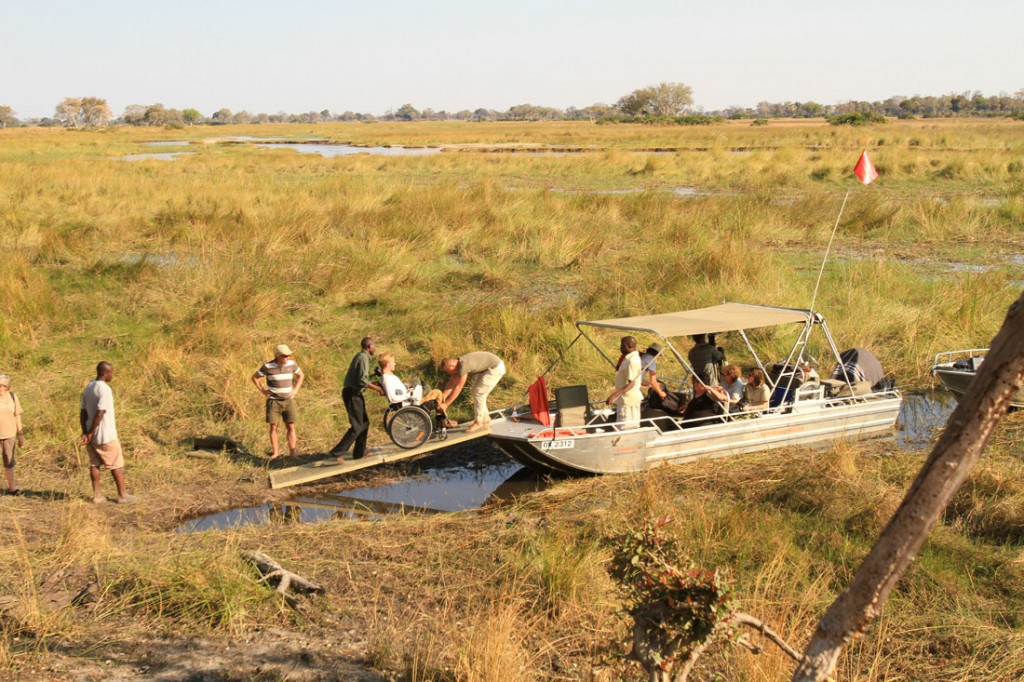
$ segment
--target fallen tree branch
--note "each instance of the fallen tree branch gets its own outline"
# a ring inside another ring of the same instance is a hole
[[[321,594],[325,592],[324,587],[302,576],[285,569],[277,562],[261,552],[251,552],[245,551],[240,554],[244,560],[252,564],[261,575],[260,582],[277,580],[278,584],[275,591],[281,594],[289,605],[297,609],[299,602],[292,596],[288,594],[289,589],[299,593],[308,594]]]
[[[735,612],[716,625],[716,630],[741,625],[754,629],[777,646],[793,660],[798,663],[802,660],[802,656],[768,626],[758,619],[748,614]],[[709,645],[715,641],[715,637],[709,637],[691,651],[684,662],[682,667],[675,675],[673,679],[679,682],[685,682],[697,661]],[[737,642],[755,654],[759,654],[761,650],[759,646],[742,639]]]

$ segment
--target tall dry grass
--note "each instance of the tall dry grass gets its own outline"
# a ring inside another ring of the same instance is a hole
[[[578,124],[403,124],[198,128],[185,131],[82,132],[30,129],[0,130],[0,227],[8,244],[0,274],[0,370],[13,375],[30,437],[18,466],[22,486],[68,494],[55,519],[34,520],[22,502],[0,517],[1,544],[17,561],[0,571],[27,610],[23,624],[46,641],[120,618],[167,626],[172,615],[191,631],[234,632],[281,617],[233,556],[238,543],[267,543],[279,558],[315,575],[341,573],[338,590],[444,579],[436,602],[381,593],[379,605],[344,596],[330,603],[343,613],[393,615],[370,623],[372,658],[415,679],[486,679],[499,667],[521,680],[567,654],[577,666],[596,656],[618,626],[597,537],[606,529],[671,514],[700,562],[735,566],[744,602],[797,640],[843,580],[907,482],[907,469],[847,449],[807,461],[804,476],[770,460],[754,472],[719,466],[562,486],[519,521],[462,536],[446,524],[388,528],[411,537],[403,555],[373,530],[275,530],[265,538],[236,531],[218,539],[166,541],[166,524],[262,474],[245,455],[198,463],[182,459],[193,435],[227,434],[259,457],[267,445],[261,398],[247,380],[277,342],[289,342],[308,377],[300,399],[300,448],[307,453],[326,450],[344,429],[339,382],[360,337],[372,333],[382,348],[397,351],[401,373],[438,382],[433,364],[443,355],[488,348],[505,358],[510,370],[492,402],[511,403],[575,336],[574,321],[689,308],[733,300],[806,308],[843,194],[852,190],[817,300],[841,346],[872,347],[903,386],[924,385],[934,352],[986,343],[1022,286],[1018,254],[1024,241],[1024,128],[1005,121],[911,121],[864,129],[840,129],[817,123],[727,124],[701,129]],[[1010,636],[1012,616],[992,606],[1001,590],[1020,602],[1012,582],[1020,513],[1013,460],[1005,457],[960,497],[880,631],[843,659],[850,678],[897,679],[924,664],[934,630],[958,646],[972,642],[978,668],[1006,680],[1017,664],[993,638],[969,637],[969,627]],[[79,501],[89,492],[83,452],[76,443],[78,397],[99,359],[114,361],[119,427],[129,453],[129,486],[163,499],[165,517],[100,516]],[[319,157],[210,141],[228,134],[311,136],[364,144],[547,144],[595,148],[586,154],[556,156],[457,150],[429,157]],[[104,590],[99,604],[80,625],[33,610],[38,574],[64,563],[97,567]],[[553,371],[552,384],[587,381],[595,394],[611,383],[607,366],[592,354],[572,353]],[[197,141],[179,161],[124,162],[147,139],[179,139],[183,134]],[[783,658],[736,656],[740,679],[771,679],[787,668]],[[848,169],[867,147],[884,176],[866,189],[852,183]],[[957,615],[956,627],[932,623],[922,606],[950,585],[955,591],[942,607]],[[967,585],[958,565],[975,561],[987,571],[981,587]],[[786,349],[786,334],[757,334],[769,357]],[[5,629],[0,664],[22,655]],[[433,536],[447,543],[420,552]],[[491,633],[466,631],[470,621]]]

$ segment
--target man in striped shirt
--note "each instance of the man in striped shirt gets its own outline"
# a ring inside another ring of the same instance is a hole
[[[295,424],[297,417],[297,407],[294,399],[304,379],[302,371],[292,358],[292,352],[286,344],[280,344],[275,349],[275,358],[263,364],[250,379],[266,397],[266,421],[269,425],[269,432],[272,449],[271,461],[280,457],[278,433],[278,424],[283,420],[286,426],[290,457],[296,455],[297,443]],[[266,388],[259,382],[262,377],[266,378]]]

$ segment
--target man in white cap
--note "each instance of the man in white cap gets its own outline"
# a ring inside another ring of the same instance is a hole
[[[280,344],[274,349],[275,358],[265,363],[252,375],[251,380],[266,398],[266,421],[269,426],[269,433],[272,450],[270,459],[275,460],[281,456],[279,448],[278,425],[281,421],[285,423],[290,456],[295,456],[297,452],[297,439],[295,425],[298,413],[297,407],[294,399],[304,379],[302,371],[292,358],[292,350],[285,344]],[[266,388],[259,380],[266,377]]]

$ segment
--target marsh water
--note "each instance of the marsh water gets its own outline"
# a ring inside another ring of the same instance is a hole
[[[476,509],[486,505],[501,504],[542,489],[557,482],[526,469],[486,442],[471,441],[403,466],[400,480],[374,487],[360,487],[339,492],[313,495],[298,495],[283,502],[234,509],[190,520],[177,528],[175,532],[186,533],[234,527],[275,523],[305,523],[336,519],[379,519],[391,514],[431,514]],[[893,438],[899,448],[921,451],[931,446],[956,404],[951,394],[938,390],[905,394]]]
[[[314,143],[316,144],[299,143],[259,142],[254,145],[259,148],[288,149],[305,154],[317,154],[326,158],[362,154],[382,156],[420,156],[437,154],[441,152],[441,148],[431,147],[402,147],[398,146],[378,147],[363,147],[339,144]]]

